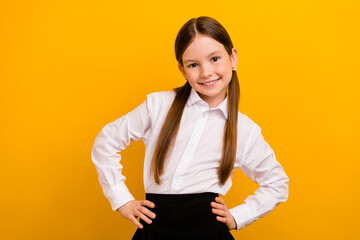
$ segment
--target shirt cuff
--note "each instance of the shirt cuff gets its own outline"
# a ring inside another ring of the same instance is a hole
[[[237,227],[236,228],[237,231],[242,228],[248,225],[256,220],[254,214],[246,204],[242,204],[229,210],[236,222]]]
[[[106,191],[104,188],[104,193],[109,201],[111,205],[112,210],[115,211],[120,207],[127,203],[128,202],[135,199],[129,191],[124,182],[122,182],[117,185],[112,187],[109,187]]]

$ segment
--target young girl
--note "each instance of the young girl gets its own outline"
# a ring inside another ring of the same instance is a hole
[[[92,160],[95,165],[103,192],[110,202],[112,209],[131,221],[138,227],[133,239],[151,240],[192,239],[234,239],[228,230],[234,229],[238,230],[251,223],[273,210],[278,204],[287,200],[288,194],[288,178],[283,169],[276,159],[273,151],[261,135],[261,128],[245,115],[238,111],[239,97],[239,84],[236,71],[237,53],[228,34],[221,24],[209,16],[190,19],[180,30],[175,41],[175,51],[179,69],[186,80],[185,85],[172,91],[156,92],[148,95],[146,101],[126,115],[106,125],[95,139],[92,151]],[[118,152],[126,148],[131,141],[143,140],[146,146],[143,177],[147,200],[135,200],[124,183],[125,178],[121,173],[122,169]],[[241,169],[247,176],[260,185],[255,194],[248,197],[243,204],[230,209],[218,195],[225,195],[231,187],[233,174],[237,167]]]

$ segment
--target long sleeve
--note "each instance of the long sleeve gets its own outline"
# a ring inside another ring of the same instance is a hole
[[[113,212],[126,203],[134,199],[132,195],[129,191],[124,182],[126,178],[122,174],[122,170],[123,166],[120,164],[121,156],[119,153],[129,145],[133,141],[141,139],[145,140],[150,130],[150,112],[147,105],[147,101],[146,101],[132,111],[116,120],[106,125],[97,136],[94,142],[91,153],[92,160],[95,165],[98,176],[98,178],[104,194],[110,202]]]
[[[272,211],[278,204],[287,200],[288,196],[288,185],[289,179],[285,173],[283,168],[275,158],[275,153],[264,139],[261,133],[261,129],[256,125],[253,129],[248,141],[244,156],[241,163],[240,168],[246,175],[260,186],[255,192],[255,195],[251,195],[245,199],[244,203],[229,210],[237,223],[237,230],[246,226]]]

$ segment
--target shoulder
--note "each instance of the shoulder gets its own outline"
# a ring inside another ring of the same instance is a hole
[[[175,92],[173,91],[160,91],[158,92],[154,92],[147,95],[147,98],[152,100],[155,101],[171,101],[173,100],[175,96]]]
[[[260,132],[261,130],[260,126],[247,116],[239,111],[238,114],[238,132],[244,133],[249,136],[250,135],[251,135],[255,132]]]
[[[147,102],[149,109],[155,110],[164,109],[170,107],[175,97],[176,93],[173,91],[160,91],[158,92],[154,92],[147,95]]]

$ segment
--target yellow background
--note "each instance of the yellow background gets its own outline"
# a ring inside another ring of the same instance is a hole
[[[241,99],[240,110],[261,126],[265,138],[274,150],[290,179],[290,198],[268,215],[238,232],[233,232],[236,239],[360,239],[359,225],[359,139],[360,133],[359,92],[360,88],[359,33],[359,0],[332,0],[213,1],[69,1],[34,0],[30,1],[0,0],[0,118],[1,170],[0,239],[130,239],[136,229],[132,223],[122,218],[118,212],[113,212],[100,187],[90,153],[94,139],[104,125],[127,113],[144,101],[148,93],[171,89],[184,83],[174,56],[174,40],[179,29],[190,18],[204,15],[214,17],[222,23],[230,34],[239,54],[238,72],[241,86]],[[142,180],[143,142],[136,142],[123,152],[123,164],[128,187],[136,198],[142,199],[144,195]],[[224,198],[229,208],[239,204],[258,187],[239,170],[234,179],[233,187]]]

